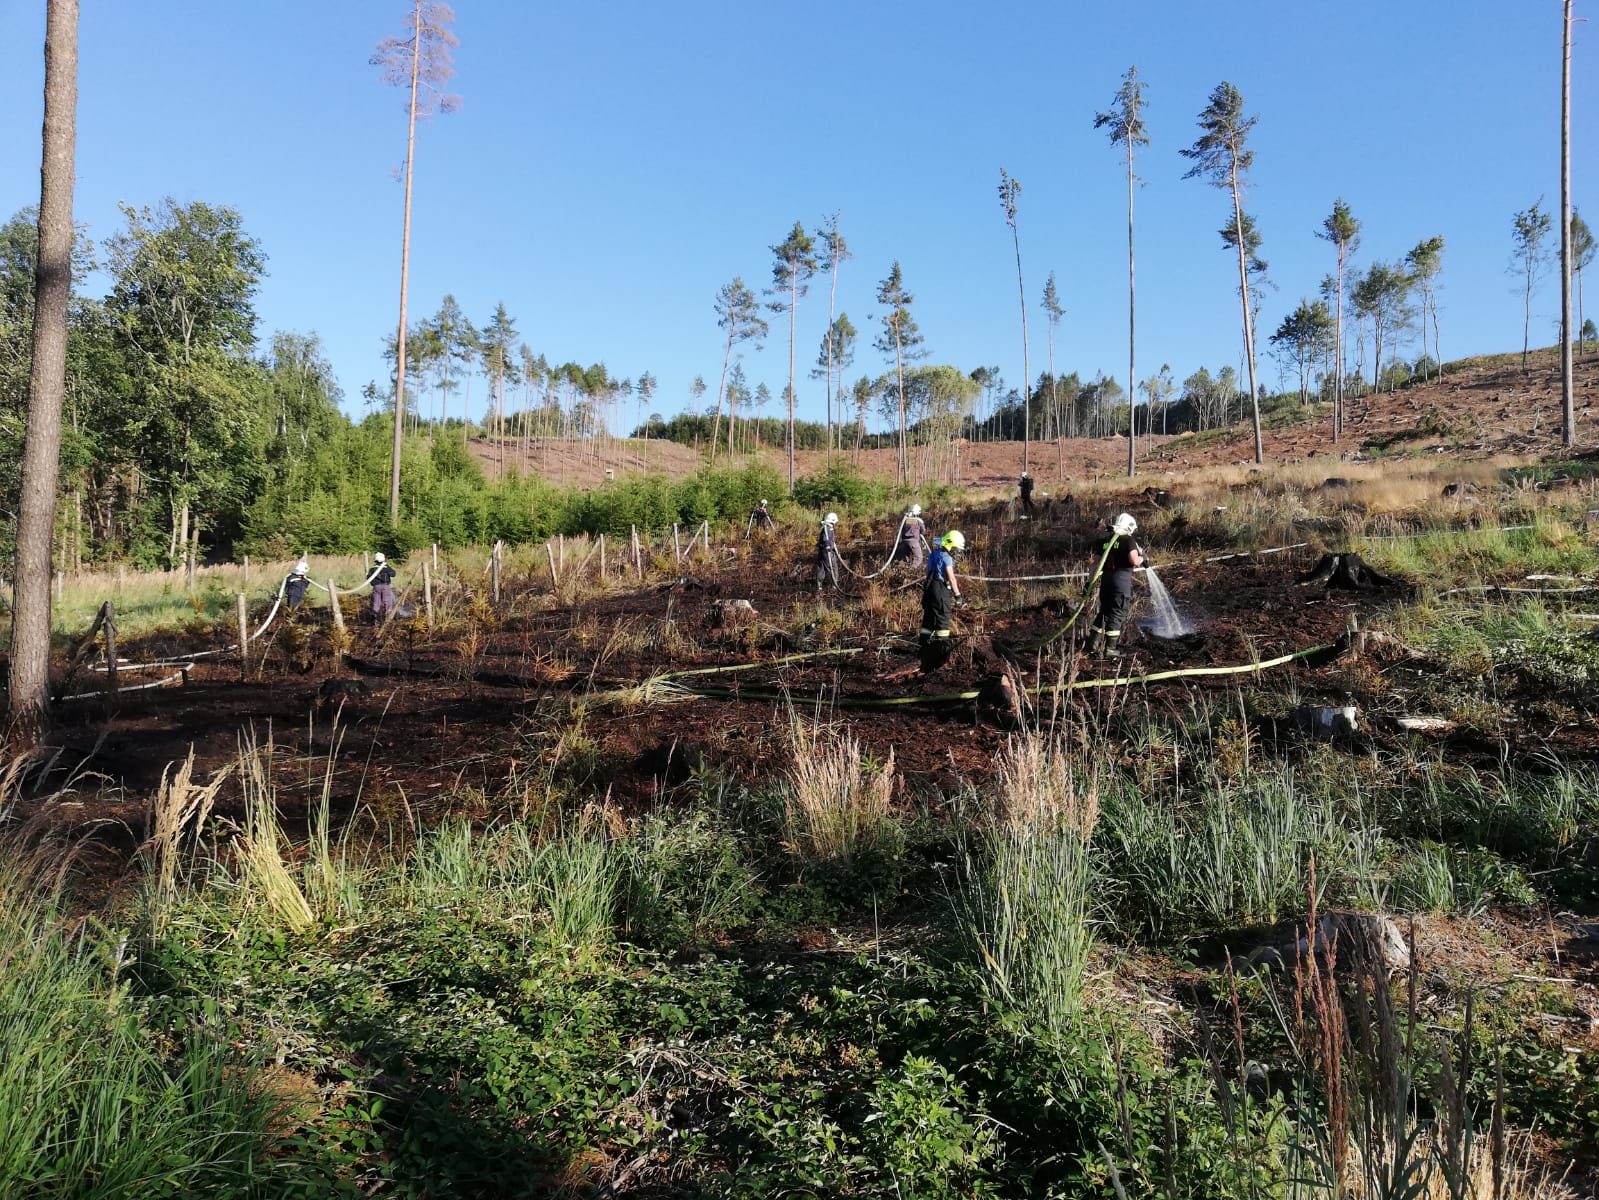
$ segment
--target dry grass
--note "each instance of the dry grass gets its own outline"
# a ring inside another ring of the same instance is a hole
[[[1069,746],[1060,734],[1030,733],[1011,737],[997,759],[997,785],[994,795],[994,817],[1000,825],[1015,830],[1068,830],[1085,841],[1091,837],[1099,815],[1098,791],[1091,781],[1080,781]]]
[[[808,722],[795,715],[790,722],[785,813],[788,845],[799,858],[809,861],[840,860],[880,844],[893,824],[891,801],[896,777],[893,754],[881,765],[868,761],[859,742],[838,726],[821,722]]]

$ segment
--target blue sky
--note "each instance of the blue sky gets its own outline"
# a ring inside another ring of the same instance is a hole
[[[1394,259],[1433,234],[1446,238],[1440,317],[1444,357],[1520,348],[1519,284],[1507,274],[1512,214],[1538,200],[1557,210],[1560,0],[1350,0],[1334,5],[1239,0],[1225,9],[1177,0],[993,5],[930,0],[914,5],[818,0],[805,6],[713,0],[541,3],[458,0],[455,88],[464,106],[419,130],[410,313],[429,314],[449,291],[479,323],[503,300],[528,344],[554,361],[606,362],[615,376],[657,375],[659,411],[679,412],[696,373],[716,387],[722,347],[711,304],[734,274],[761,288],[771,280],[770,244],[836,210],[855,257],[843,267],[838,304],[864,333],[852,375],[877,374],[875,288],[898,258],[932,362],[997,366],[1019,383],[1022,357],[1014,257],[996,192],[1001,166],[1023,183],[1019,216],[1035,377],[1047,359],[1039,292],[1053,269],[1068,309],[1054,347],[1057,369],[1126,377],[1125,183],[1119,153],[1091,123],[1134,63],[1147,84],[1149,134],[1137,199],[1140,377],[1169,362],[1175,377],[1240,361],[1235,269],[1216,232],[1230,215],[1224,194],[1184,175],[1196,117],[1217,82],[1231,80],[1259,120],[1249,196],[1271,272],[1261,340],[1332,267],[1332,249],[1312,235],[1341,194],[1365,225],[1358,263]],[[353,408],[365,381],[384,376],[380,345],[396,322],[402,190],[391,174],[404,155],[404,100],[366,62],[378,39],[401,31],[407,5],[394,1],[83,0],[76,215],[98,239],[116,230],[118,201],[198,200],[236,206],[270,259],[257,304],[262,328],[318,332]],[[36,202],[44,0],[0,2],[0,110],[12,115],[0,149],[0,211]],[[1574,200],[1599,215],[1593,82],[1595,25],[1578,24],[1574,60]],[[825,329],[828,295],[820,278],[799,307],[800,414],[819,416],[823,387],[804,377]],[[773,318],[773,333],[745,370],[780,394],[787,372],[786,318]],[[1553,341],[1559,302],[1552,273],[1534,302],[1534,343]]]

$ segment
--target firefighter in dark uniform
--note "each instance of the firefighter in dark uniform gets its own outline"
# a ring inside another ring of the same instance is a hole
[[[1101,526],[1104,536],[1094,551],[1103,559],[1098,612],[1090,632],[1089,654],[1120,657],[1119,640],[1131,608],[1133,570],[1146,564],[1145,557],[1133,538],[1138,524],[1130,514],[1121,513],[1110,524]]]
[[[1034,488],[1034,481],[1028,472],[1024,471],[1020,477],[1018,487],[1024,516],[1031,516],[1034,511],[1032,496]]]
[[[829,512],[820,525],[816,547],[816,559],[815,570],[817,595],[822,594],[825,585],[830,585],[835,591],[841,588],[838,569],[839,557],[836,540],[836,527],[840,519],[835,512]]]
[[[955,554],[965,549],[965,537],[960,531],[952,530],[943,536],[928,557],[922,596],[923,616],[919,636],[921,667],[924,672],[935,670],[947,661],[952,651],[951,624],[954,602],[961,594],[954,567]]]
[[[306,595],[309,582],[309,565],[307,560],[301,559],[295,565],[284,584],[284,594],[291,611],[298,610],[302,605]]]

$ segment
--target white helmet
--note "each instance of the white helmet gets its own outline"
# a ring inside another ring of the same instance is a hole
[[[824,523],[828,525],[837,525],[839,522],[839,518],[836,512],[829,512],[824,519]]]
[[[295,565],[292,572],[295,575],[306,575],[309,571],[309,564],[307,560],[301,559]]]
[[[767,499],[761,499],[759,502],[759,507],[763,508],[767,507],[768,503]]]
[[[922,510],[921,505],[913,503],[909,511],[909,515],[913,517],[920,517]]]
[[[945,549],[964,552],[966,546],[966,541],[962,532],[954,529],[945,534],[940,543]]]
[[[1124,512],[1117,516],[1112,525],[1113,532],[1118,535],[1129,536],[1135,533],[1138,527],[1136,520],[1132,515]]]
[[[377,564],[382,564],[386,562],[386,556],[381,552],[374,553],[374,562]]]

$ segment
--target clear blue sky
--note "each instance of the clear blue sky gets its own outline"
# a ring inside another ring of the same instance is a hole
[[[898,258],[933,362],[999,365],[1012,385],[1021,379],[1021,344],[1013,252],[996,193],[1001,165],[1022,182],[1020,224],[1035,376],[1046,364],[1039,292],[1055,270],[1068,311],[1055,343],[1057,370],[1126,376],[1125,185],[1117,150],[1091,125],[1133,63],[1147,82],[1149,134],[1137,204],[1140,377],[1169,362],[1176,377],[1240,360],[1235,268],[1216,233],[1229,215],[1224,194],[1184,175],[1197,114],[1218,81],[1233,81],[1258,119],[1249,203],[1271,268],[1261,341],[1332,266],[1332,249],[1312,235],[1340,194],[1365,224],[1359,263],[1395,258],[1433,234],[1446,237],[1441,317],[1444,357],[1520,348],[1519,285],[1507,274],[1512,214],[1539,199],[1557,211],[1560,0],[1348,0],[1335,6],[1241,0],[1222,8],[1179,0],[993,5],[932,0],[910,5],[830,0],[800,6],[732,0],[525,3],[520,0],[458,0],[456,90],[464,107],[419,130],[410,313],[430,314],[450,291],[478,323],[503,299],[528,344],[554,361],[606,362],[615,376],[657,375],[659,412],[679,412],[698,373],[715,389],[722,356],[713,296],[735,273],[759,288],[771,280],[771,243],[837,209],[854,256],[842,273],[838,304],[864,332],[853,375],[877,373],[875,288]],[[384,375],[381,344],[396,322],[402,190],[391,174],[404,155],[404,99],[366,62],[378,39],[401,31],[407,5],[398,1],[83,0],[76,215],[100,239],[118,227],[117,201],[199,200],[236,206],[270,258],[257,304],[262,328],[318,332],[354,408],[364,382]],[[8,68],[0,74],[0,210],[36,203],[44,0],[4,0],[0,21]],[[1593,24],[1578,24],[1574,61],[1574,198],[1599,220]],[[801,415],[820,416],[822,386],[805,378],[826,324],[826,283],[820,279],[798,309]],[[775,317],[771,338],[745,369],[779,395],[787,374],[786,324]],[[1554,341],[1559,300],[1553,274],[1534,300],[1534,344]],[[1579,0],[1577,15],[1599,20],[1599,3]]]

